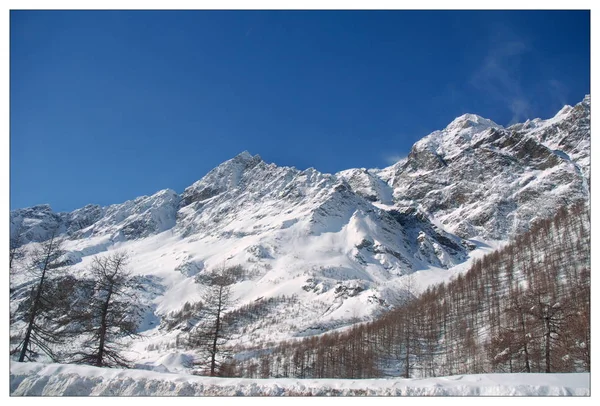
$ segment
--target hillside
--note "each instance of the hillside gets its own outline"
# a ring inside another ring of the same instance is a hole
[[[468,271],[445,283],[433,285],[373,322],[360,324],[340,333],[335,332],[282,344],[251,359],[237,358],[231,368],[231,376],[254,377],[335,378],[370,378],[386,376],[420,377],[480,373],[522,373],[589,372],[591,364],[590,295],[591,259],[589,208],[583,204],[567,210],[563,208],[552,218],[538,222],[528,232],[518,236],[504,247],[475,261]],[[406,290],[415,292],[407,285]]]

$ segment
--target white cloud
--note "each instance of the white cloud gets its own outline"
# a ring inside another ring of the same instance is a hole
[[[510,108],[513,115],[509,124],[521,121],[530,117],[532,112],[530,99],[523,90],[520,78],[519,71],[523,57],[530,51],[530,47],[525,40],[517,38],[514,33],[504,26],[496,27],[495,36],[492,40],[487,54],[480,65],[472,75],[470,83],[486,95],[500,101]]]
[[[406,154],[394,153],[387,153],[383,158],[386,164],[388,165],[392,165],[403,159],[407,157],[407,155]]]
[[[568,88],[565,84],[558,80],[553,78],[548,81],[548,84],[551,95],[556,103],[561,107],[567,104],[567,100]]]

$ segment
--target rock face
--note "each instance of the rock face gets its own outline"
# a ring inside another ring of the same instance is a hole
[[[531,221],[550,216],[559,206],[589,199],[590,131],[590,103],[587,97],[574,107],[565,106],[553,119],[535,120],[505,128],[478,116],[467,114],[456,119],[442,131],[436,131],[415,144],[406,160],[392,171],[388,169],[384,178],[393,189],[394,203],[400,207],[418,207],[439,221],[446,230],[463,238],[505,239],[526,230]]]
[[[590,135],[590,99],[588,95],[579,105],[564,108],[549,120],[536,119],[506,128],[480,116],[467,114],[457,118],[443,130],[432,133],[416,143],[407,158],[385,169],[350,169],[334,175],[274,165],[246,152],[226,161],[179,194],[169,189],[106,207],[89,205],[69,213],[54,213],[47,204],[10,212],[12,234],[19,232],[24,243],[44,241],[55,230],[66,239],[71,255],[85,264],[84,259],[116,247],[131,250],[134,260],[131,265],[137,273],[157,276],[163,283],[162,298],[152,299],[159,315],[176,310],[195,297],[194,277],[222,266],[241,265],[245,271],[235,287],[240,304],[266,297],[298,295],[306,320],[284,325],[295,316],[281,313],[277,321],[286,335],[338,326],[360,308],[359,316],[370,316],[396,301],[401,277],[428,268],[444,270],[464,262],[481,241],[504,240],[527,229],[534,220],[552,215],[560,206],[589,199]],[[344,307],[352,301],[354,308]]]
[[[21,233],[23,242],[37,242],[44,241],[50,238],[54,229],[64,233],[64,227],[65,219],[69,215],[62,213],[60,214],[54,213],[49,205],[45,204],[22,209],[15,210],[10,212],[11,228],[11,238],[17,233]]]
[[[39,242],[48,239],[54,229],[68,239],[74,240],[103,235],[110,235],[113,241],[138,239],[167,230],[175,226],[176,214],[180,199],[175,191],[167,189],[158,192],[151,196],[143,196],[127,202],[104,207],[96,205],[88,205],[69,213],[54,213],[48,205],[42,205],[24,209],[15,210],[11,212],[11,233],[22,232],[24,242]]]

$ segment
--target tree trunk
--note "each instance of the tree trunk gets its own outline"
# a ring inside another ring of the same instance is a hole
[[[525,359],[525,363],[526,371],[527,373],[531,373],[530,363],[529,358],[529,353],[528,349],[526,332],[524,315],[522,311],[520,311],[521,324],[522,330],[523,344]]]
[[[42,273],[34,301],[32,305],[32,309],[25,337],[18,361],[19,362],[24,362],[25,356],[30,343],[33,327],[41,298],[46,271],[48,267],[50,260],[51,253],[53,252],[53,244],[54,240],[53,237],[49,244],[46,255],[43,268]]]
[[[107,319],[109,304],[112,293],[112,284],[111,284],[108,291],[106,300],[103,304],[101,316],[101,325],[99,335],[99,341],[98,352],[96,358],[95,366],[102,367],[103,363],[105,344],[106,335],[108,326],[107,325]]]
[[[222,306],[223,292],[224,286],[219,286],[218,304],[216,316],[216,322],[213,341],[211,355],[211,363],[210,376],[215,376],[216,366],[216,355],[217,351],[218,339],[220,332],[221,312]]]
[[[545,339],[545,356],[546,368],[545,372],[550,374],[551,370],[550,357],[551,353],[550,346],[551,336],[550,325],[550,321],[549,317],[545,317],[545,326],[546,330]]]
[[[405,347],[406,352],[405,355],[405,370],[404,377],[406,378],[410,378],[410,369],[409,365],[410,357],[410,344],[411,334],[409,325],[410,321],[407,321],[406,325],[406,329],[407,329],[405,333],[406,334]]]

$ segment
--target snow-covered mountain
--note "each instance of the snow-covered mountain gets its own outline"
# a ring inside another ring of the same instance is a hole
[[[445,230],[463,238],[478,238],[504,240],[527,229],[529,224],[537,218],[549,217],[560,205],[570,204],[589,198],[590,136],[590,99],[588,95],[574,107],[566,106],[554,117],[547,120],[537,119],[505,128],[479,116],[467,114],[457,118],[443,130],[434,132],[416,143],[406,159],[381,171],[370,171],[373,176],[379,175],[393,190],[394,204],[399,207],[417,207],[439,222]]]
[[[157,326],[167,315],[200,298],[200,288],[194,281],[195,275],[224,266],[242,265],[246,271],[233,287],[239,307],[262,298],[293,296],[295,305],[274,309],[272,320],[252,323],[238,339],[239,343],[252,343],[317,333],[371,317],[401,300],[407,275],[414,274],[420,290],[433,281],[444,280],[467,266],[471,258],[527,229],[532,221],[552,215],[560,206],[589,199],[590,135],[590,99],[588,95],[575,107],[565,106],[555,117],[545,120],[536,119],[506,128],[472,113],[457,118],[443,130],[432,133],[415,144],[407,158],[385,169],[351,169],[334,174],[278,166],[245,152],[221,164],[180,194],[168,189],[109,207],[89,205],[69,213],[54,213],[47,204],[10,212],[12,234],[20,232],[30,247],[47,238],[55,227],[65,237],[72,274],[82,274],[93,258],[119,248],[130,252],[130,269],[161,286],[145,298],[153,310],[145,322],[146,339],[136,347],[139,353],[150,344],[167,344],[176,334]],[[10,277],[13,289],[28,289],[27,276],[21,271]]]

